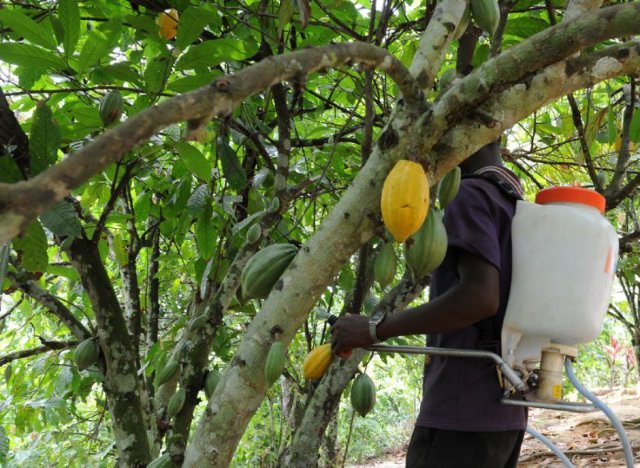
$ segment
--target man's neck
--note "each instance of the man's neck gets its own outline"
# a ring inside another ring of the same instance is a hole
[[[503,165],[500,153],[500,147],[498,142],[494,142],[483,147],[460,164],[461,169],[463,174],[471,174],[484,167],[491,166],[497,166],[502,167]]]

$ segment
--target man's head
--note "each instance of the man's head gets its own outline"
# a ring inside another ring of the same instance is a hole
[[[503,166],[502,162],[500,148],[500,139],[486,145],[459,164],[460,167],[463,174],[470,174],[481,168],[488,166]]]

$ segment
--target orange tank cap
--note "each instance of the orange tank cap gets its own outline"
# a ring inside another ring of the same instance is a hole
[[[595,191],[581,187],[569,186],[563,186],[561,187],[553,187],[542,190],[536,194],[535,202],[539,204],[543,204],[559,202],[577,203],[594,207],[603,215],[605,211],[606,201],[605,197]]]

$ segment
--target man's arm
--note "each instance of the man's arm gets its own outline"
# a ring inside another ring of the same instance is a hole
[[[389,315],[377,328],[376,333],[381,340],[397,336],[420,334],[434,334],[458,330],[496,314],[499,306],[499,271],[493,264],[478,256],[459,250],[456,264],[460,281],[445,293],[422,305]],[[332,350],[336,353],[352,348],[369,346],[373,343],[369,334],[368,317],[359,315],[347,315],[340,318],[333,326]]]

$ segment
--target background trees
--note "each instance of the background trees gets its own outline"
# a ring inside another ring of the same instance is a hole
[[[621,4],[593,15],[600,2],[501,2],[501,23],[491,37],[475,26],[457,29],[468,4],[461,0],[422,3],[395,1],[122,2],[62,0],[58,2],[7,2],[0,14],[4,34],[0,49],[3,67],[0,183],[0,276],[3,280],[2,334],[6,397],[0,436],[0,453],[18,465],[24,456],[35,462],[47,457],[118,460],[123,466],[140,466],[167,451],[175,464],[228,464],[249,424],[251,434],[278,434],[277,443],[262,436],[242,443],[268,445],[268,463],[306,466],[316,463],[324,432],[328,435],[324,453],[335,457],[335,421],[341,395],[366,353],[357,350],[350,360],[336,362],[321,383],[304,382],[299,371],[305,352],[327,339],[326,316],[343,311],[368,313],[374,307],[398,308],[418,297],[425,286],[402,275],[385,291],[372,284],[371,261],[386,235],[379,220],[378,197],[384,177],[397,158],[415,157],[423,163],[433,183],[471,152],[505,132],[504,157],[524,180],[530,193],[549,184],[576,183],[592,186],[607,196],[610,218],[621,235],[621,295],[611,312],[626,325],[638,355],[637,243],[639,228],[637,200],[639,122],[635,76],[640,68],[637,41],[629,39],[640,27],[638,4]],[[267,300],[243,302],[236,294],[243,265],[259,247],[278,242],[296,245],[300,252]],[[275,339],[289,346],[285,374],[271,390],[265,387],[263,368],[266,351]],[[73,348],[93,336],[100,345],[97,365],[80,372],[73,363]],[[117,91],[124,100],[122,121],[105,126],[98,109],[107,94]],[[156,17],[169,6],[180,12],[174,39],[160,37]],[[186,402],[175,418],[166,418],[166,405],[178,387],[186,391]],[[201,390],[209,372],[221,371],[221,383],[208,401]],[[156,375],[171,361],[180,363],[180,371],[160,386]],[[265,415],[265,398],[272,415],[281,414],[278,430]],[[460,73],[445,90],[444,76],[453,68]],[[259,226],[259,239],[248,242],[246,235],[251,226]],[[56,454],[38,448],[53,443],[61,448]],[[12,440],[10,454],[3,433]]]

